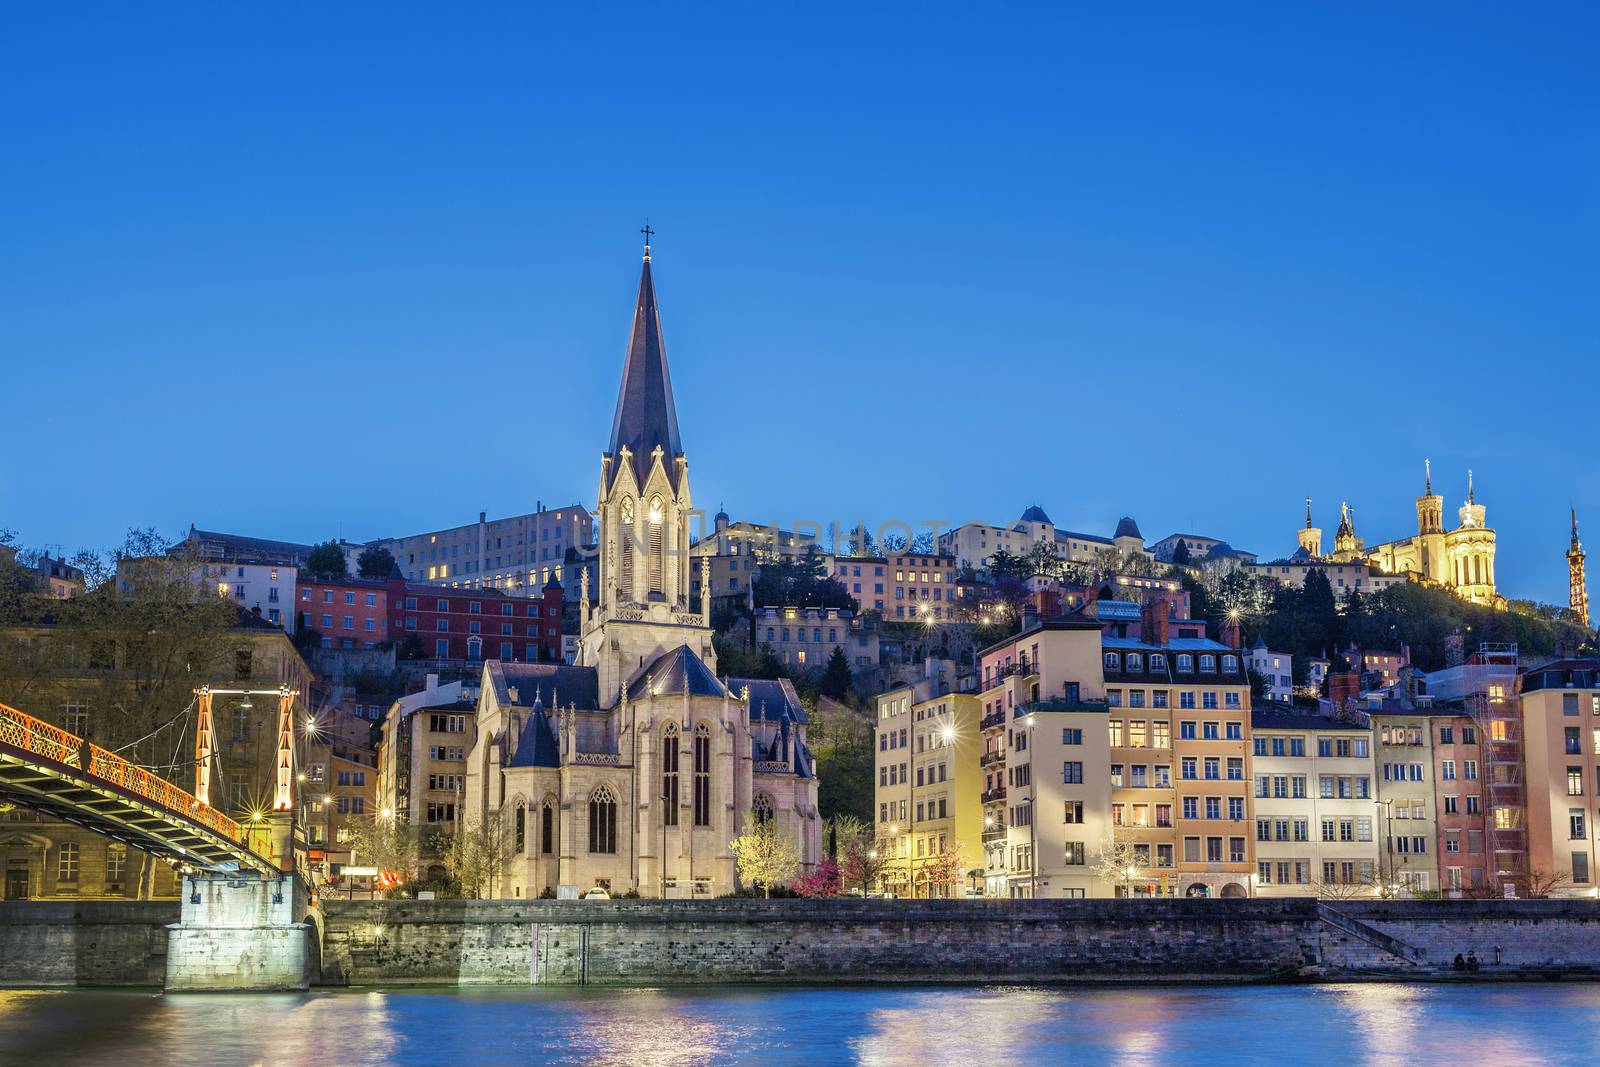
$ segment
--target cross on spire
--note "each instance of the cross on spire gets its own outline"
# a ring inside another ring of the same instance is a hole
[[[651,239],[656,231],[652,229],[647,221],[644,227],[639,232],[644,236],[644,256],[647,261],[650,257],[650,249]]]

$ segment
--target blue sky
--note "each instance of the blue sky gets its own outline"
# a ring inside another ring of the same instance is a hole
[[[1104,532],[1128,512],[1151,541],[1177,529],[1215,534],[1267,555],[1290,551],[1308,492],[1329,538],[1345,498],[1369,542],[1411,533],[1424,456],[1453,517],[1471,466],[1498,537],[1501,590],[1564,603],[1567,505],[1576,502],[1600,549],[1600,473],[1594,464],[1600,152],[1592,8],[1355,5],[1335,14],[1248,7],[880,6],[655,5],[569,11],[520,5],[189,5],[13,5],[0,14],[0,235],[0,363],[10,395],[0,521],[32,545],[111,545],[129,525],[215,528],[302,540],[401,534],[594,497],[637,280],[639,226],[649,217],[681,426],[699,502],[751,519],[1011,519],[1036,500],[1062,525]]]

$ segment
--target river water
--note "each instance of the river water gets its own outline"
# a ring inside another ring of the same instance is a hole
[[[939,987],[855,987],[475,990],[429,989],[317,992],[305,995],[160,995],[152,992],[0,991],[0,1062],[10,1067],[273,1064],[316,1067],[324,1065],[633,1064],[645,1065],[770,1064],[962,1065],[1031,1064],[1435,1064],[1593,1063],[1600,1048],[1600,984],[1352,984],[1319,986]]]

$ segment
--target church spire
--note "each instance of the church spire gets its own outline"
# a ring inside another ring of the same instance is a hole
[[[1432,496],[1431,483],[1431,459],[1425,459],[1425,496]]]
[[[1309,530],[1313,528],[1312,509],[1311,511],[1312,499],[1309,495],[1305,498],[1306,508],[1306,514],[1305,529]]]
[[[622,448],[631,450],[635,474],[641,487],[649,474],[653,450],[660,447],[669,476],[673,474],[672,460],[682,452],[651,266],[650,240],[654,232],[648,225],[641,231],[645,237],[643,264],[629,344],[608,451],[619,461]]]

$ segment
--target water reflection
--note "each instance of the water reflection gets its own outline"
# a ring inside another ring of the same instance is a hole
[[[1600,1024],[1600,986],[1587,984],[1507,986],[1365,984],[1336,986],[921,987],[625,990],[544,988],[327,992],[283,996],[162,995],[146,992],[0,991],[0,1064],[77,1064],[127,1067],[146,1062],[181,1064],[411,1065],[531,1063],[661,1065],[775,1064],[962,1065],[1073,1063],[1087,1064],[1426,1063],[1465,1059],[1505,1064],[1589,1062],[1592,1035]]]

